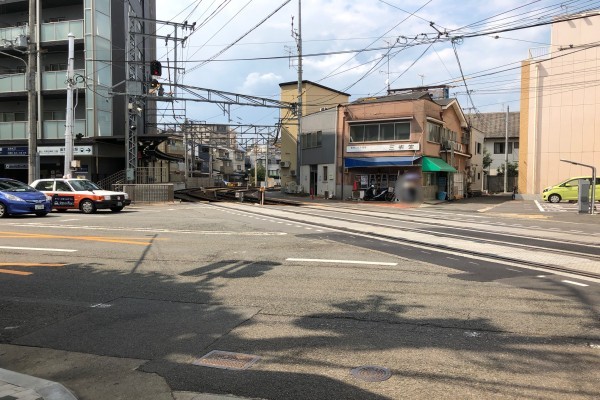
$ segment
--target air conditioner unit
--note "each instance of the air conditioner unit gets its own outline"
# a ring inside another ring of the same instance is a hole
[[[291,161],[281,161],[280,163],[280,167],[285,168],[289,168],[291,163],[289,162]]]
[[[290,170],[290,176],[296,176],[296,171],[294,170]]]

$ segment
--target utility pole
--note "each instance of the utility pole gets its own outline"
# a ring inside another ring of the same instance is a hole
[[[32,182],[37,179],[38,174],[37,167],[37,124],[36,107],[37,103],[36,88],[36,82],[35,78],[37,69],[36,62],[36,45],[35,41],[36,29],[36,14],[37,16],[36,0],[29,0],[28,40],[28,59],[26,75],[28,98],[28,127],[29,131],[28,142],[28,183]]]
[[[302,128],[302,55],[302,45],[301,22],[301,0],[298,0],[298,29],[297,38],[298,60],[298,94],[297,117],[298,121],[297,142],[297,160],[296,183],[300,184],[300,174],[302,158],[301,140]]]
[[[73,106],[74,69],[74,33],[68,33],[68,55],[67,78],[67,95],[66,118],[65,141],[64,175],[65,178],[71,178],[71,163],[73,159],[73,127],[74,123]]]
[[[508,186],[507,188],[508,182],[508,131],[509,121],[508,123],[509,115],[509,107],[508,104],[506,109],[505,128],[505,158],[504,167],[505,165],[504,172],[504,193],[508,193]]]

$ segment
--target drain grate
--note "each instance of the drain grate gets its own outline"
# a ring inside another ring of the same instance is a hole
[[[216,368],[234,370],[245,370],[258,361],[261,358],[258,356],[240,353],[222,351],[218,350],[214,350],[193,362],[194,365]]]
[[[378,382],[388,380],[391,376],[391,372],[388,368],[377,366],[362,366],[353,369],[350,371],[351,375],[358,379],[369,382]]]

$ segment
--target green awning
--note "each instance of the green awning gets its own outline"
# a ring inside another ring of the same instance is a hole
[[[440,158],[422,157],[422,172],[450,172],[455,173],[458,171]]]

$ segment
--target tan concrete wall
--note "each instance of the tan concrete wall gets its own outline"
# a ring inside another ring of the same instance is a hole
[[[552,47],[551,58],[538,64],[523,67],[522,82],[529,73],[529,91],[522,87],[522,98],[521,119],[528,120],[525,139],[521,128],[521,143],[520,155],[527,153],[522,162],[527,172],[525,185],[527,194],[539,194],[543,188],[573,176],[592,174],[590,169],[561,162],[560,159],[566,159],[600,167],[600,108],[597,102],[600,97],[600,87],[595,83],[600,65],[600,53],[597,48],[584,49],[586,44],[596,42],[600,29],[600,15],[581,19],[557,23],[552,26]],[[573,45],[573,49],[559,50],[560,46],[569,47]],[[524,98],[526,91],[528,96]]]
[[[518,168],[520,172],[518,178],[518,184],[519,192],[523,193],[527,192],[528,182],[528,154],[529,148],[528,144],[529,136],[529,122],[530,100],[529,95],[530,91],[531,71],[530,61],[523,61],[521,68],[521,83],[520,106],[520,111],[519,164]]]
[[[284,187],[288,182],[295,181],[296,177],[291,175],[290,171],[295,171],[298,177],[300,173],[298,164],[297,153],[298,122],[296,116],[294,116],[287,110],[281,110],[280,117],[282,120],[281,143],[281,161],[290,161],[290,168],[281,168],[281,183]],[[349,97],[337,92],[303,82],[302,87],[302,115],[306,115],[317,112],[322,108],[329,108],[340,104],[348,103]],[[280,100],[286,102],[294,103],[298,101],[298,88],[296,84],[280,87]]]

